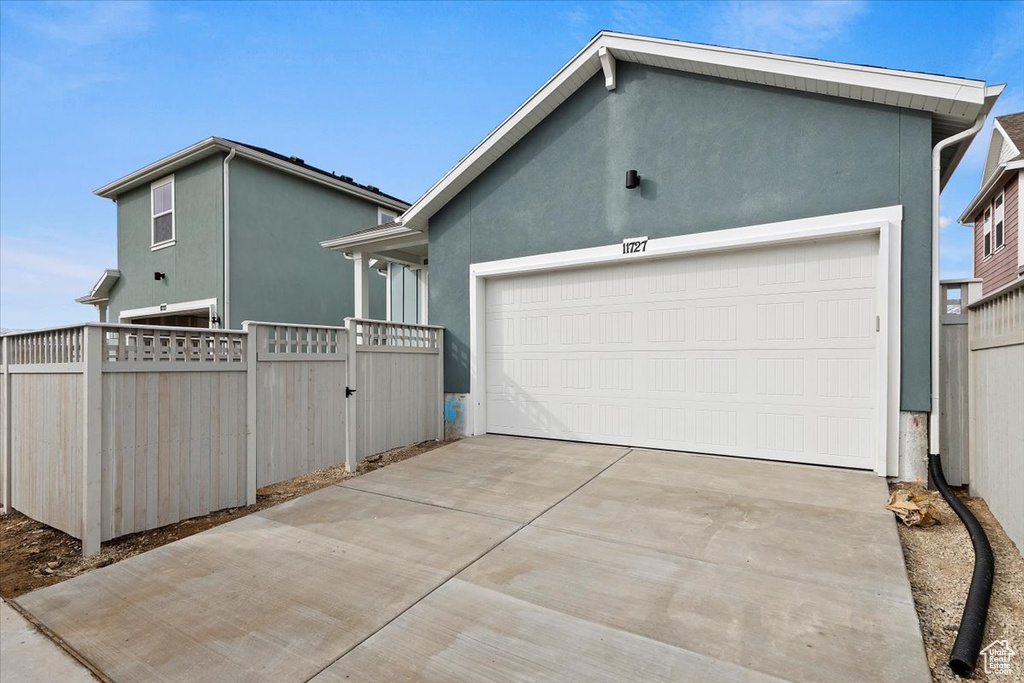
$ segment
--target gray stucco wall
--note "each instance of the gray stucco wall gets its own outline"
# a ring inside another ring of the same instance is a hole
[[[929,410],[930,114],[714,79],[619,62],[617,90],[608,92],[599,73],[430,219],[430,322],[446,327],[445,392],[469,391],[469,267],[471,263],[616,243],[633,234],[662,237],[901,204],[904,208],[902,410]],[[637,169],[643,178],[642,191],[626,191],[623,180],[627,169]]]
[[[176,245],[151,252],[151,218],[150,185],[146,184],[120,196],[117,202],[118,252],[118,267],[122,275],[111,293],[108,319],[116,322],[121,311],[172,303],[222,297],[222,193],[221,156],[212,156],[175,172],[175,223]],[[153,272],[164,272],[167,276],[165,280],[154,281]]]
[[[373,225],[378,217],[376,205],[237,157],[230,166],[231,219],[231,288],[230,325],[236,329],[246,319],[280,322],[339,325],[354,312],[353,263],[340,254],[319,247],[321,241]],[[383,318],[385,313],[385,278],[371,272],[371,317]]]

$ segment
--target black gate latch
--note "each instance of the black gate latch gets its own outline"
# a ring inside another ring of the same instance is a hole
[[[345,397],[348,398],[352,396],[356,391],[357,390],[346,387],[345,392]]]

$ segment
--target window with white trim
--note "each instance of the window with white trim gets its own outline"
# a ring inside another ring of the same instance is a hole
[[[169,246],[175,242],[174,192],[174,177],[170,176],[151,184],[151,247]]]
[[[397,220],[397,214],[393,211],[386,209],[378,207],[378,225],[386,223],[393,222]]]
[[[982,222],[983,244],[983,254],[984,258],[988,258],[992,253],[991,216],[991,208],[986,208],[983,215]]]
[[[993,205],[994,239],[994,250],[1000,250],[1004,245],[1004,216],[1004,193],[1002,191],[996,198]]]
[[[421,269],[395,263],[390,263],[388,273],[388,294],[390,301],[390,321],[403,323],[418,324],[422,322],[422,317],[420,309],[420,278]]]

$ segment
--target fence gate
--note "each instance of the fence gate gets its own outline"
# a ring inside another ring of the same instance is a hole
[[[940,336],[940,423],[939,444],[944,473],[949,484],[956,486],[967,484],[969,479],[969,355],[967,294],[970,282],[951,281],[941,283]]]

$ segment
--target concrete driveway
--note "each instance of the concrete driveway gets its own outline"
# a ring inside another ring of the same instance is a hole
[[[775,463],[485,435],[464,440],[20,598],[17,602],[114,681],[253,681],[681,681],[929,681],[928,668],[893,518],[881,508],[888,494],[883,480],[869,473]]]

